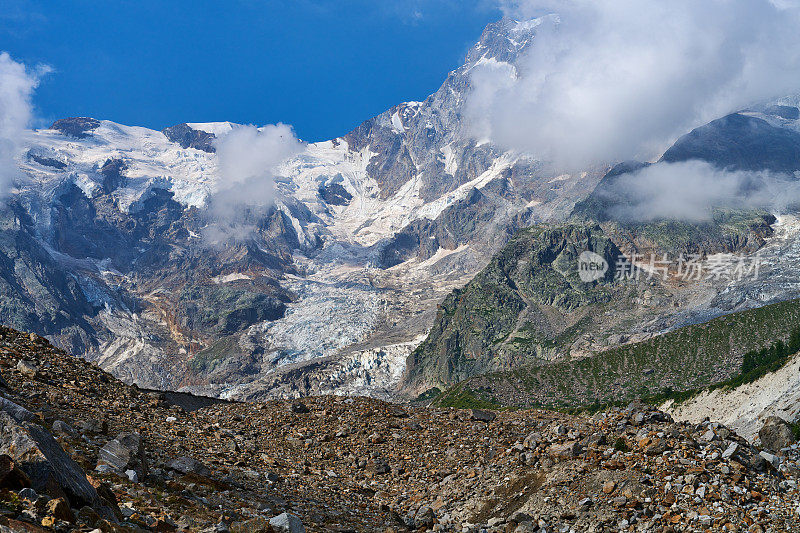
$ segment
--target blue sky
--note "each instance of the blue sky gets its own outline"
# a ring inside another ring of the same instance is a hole
[[[40,125],[65,116],[88,116],[159,129],[180,122],[221,121],[260,124],[283,122],[292,124],[301,138],[312,141],[340,136],[366,119],[401,101],[420,100],[439,87],[447,72],[457,67],[486,24],[502,17],[490,1],[413,0],[403,1],[358,0],[334,1],[289,0],[173,1],[4,0],[0,20],[0,50],[29,65],[46,64],[54,68],[37,90],[34,103]]]

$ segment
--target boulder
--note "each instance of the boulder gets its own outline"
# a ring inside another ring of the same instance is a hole
[[[120,472],[127,473],[127,471],[132,471],[136,474],[138,479],[142,479],[146,476],[148,471],[143,442],[141,436],[137,433],[121,433],[115,439],[110,441],[99,450],[100,464],[106,464],[111,466]]]
[[[74,505],[83,504],[95,504],[99,499],[98,494],[89,482],[81,469],[58,444],[49,432],[40,426],[25,421],[19,422],[4,412],[0,412],[0,454],[7,454],[18,468],[27,475],[33,488],[40,493],[46,493],[53,497],[59,497],[65,494]]]
[[[429,529],[433,527],[436,521],[436,517],[433,509],[429,506],[423,504],[418,510],[414,517],[414,527],[418,528],[422,528]]]
[[[70,436],[75,436],[79,433],[75,429],[65,422],[60,420],[53,421],[52,428],[53,432],[61,435]]]
[[[523,442],[523,446],[526,448],[531,449],[535,449],[542,440],[542,437],[540,433],[536,432],[533,432],[526,436]]]
[[[579,443],[575,441],[570,441],[563,444],[552,444],[548,450],[549,455],[558,458],[570,459],[578,456],[582,453],[582,449]]]
[[[15,420],[19,423],[24,421],[29,422],[36,420],[36,416],[28,410],[21,406],[5,398],[0,397],[0,411],[7,413]]]
[[[304,403],[300,402],[293,402],[290,407],[290,409],[293,413],[300,414],[305,414],[310,412],[310,410]]]
[[[739,445],[735,442],[731,442],[727,447],[722,453],[721,456],[723,460],[727,460],[731,458],[738,451]]]
[[[379,475],[391,473],[391,468],[383,459],[379,458],[375,458],[373,462],[374,472]]]
[[[19,360],[16,366],[16,369],[25,376],[31,379],[37,378],[38,374],[38,367],[31,362],[23,360]]]
[[[75,523],[75,517],[66,500],[62,498],[56,498],[48,502],[46,506],[48,516],[52,516],[58,520],[65,521],[71,523]]]
[[[285,512],[270,519],[269,523],[275,531],[289,533],[305,533],[305,528],[300,518],[292,514]]]
[[[210,477],[212,474],[211,470],[199,461],[189,457],[180,457],[170,461],[167,465],[168,468],[175,471],[186,475],[191,474],[199,475],[205,477]]]
[[[772,451],[777,452],[795,443],[797,439],[795,438],[794,433],[790,424],[781,418],[776,416],[771,416],[766,419],[764,424],[759,431],[759,436],[761,440],[762,446]]]
[[[76,427],[79,431],[83,433],[106,434],[108,431],[108,422],[105,420],[92,419],[88,420],[82,420],[76,423]]]
[[[490,422],[496,419],[496,414],[492,411],[483,410],[479,409],[470,409],[470,419],[474,420],[486,422]]]

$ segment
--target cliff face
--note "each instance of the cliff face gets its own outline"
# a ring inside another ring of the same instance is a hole
[[[599,309],[614,300],[622,301],[621,294],[635,289],[624,283],[614,283],[614,266],[621,253],[598,226],[565,225],[535,227],[518,233],[465,288],[454,291],[441,305],[433,328],[427,339],[416,349],[409,359],[406,380],[412,387],[422,382],[427,386],[448,385],[479,374],[513,368],[529,362],[548,359],[571,345],[573,332],[580,321],[587,330],[590,309]],[[600,279],[590,283],[581,280],[578,273],[579,255],[588,251],[597,254],[611,266]]]

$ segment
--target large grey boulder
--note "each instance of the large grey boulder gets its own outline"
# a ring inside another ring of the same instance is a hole
[[[781,418],[776,416],[771,416],[766,419],[764,424],[759,431],[759,435],[763,447],[775,452],[787,447],[796,442],[793,430],[790,424]]]
[[[300,518],[292,514],[285,512],[270,519],[269,524],[275,530],[288,533],[305,533],[305,528]]]
[[[487,423],[495,420],[497,415],[492,411],[477,409],[470,409],[470,418],[473,420],[482,421]]]
[[[99,450],[99,464],[106,464],[123,473],[131,470],[135,472],[139,479],[144,479],[148,472],[147,464],[143,442],[141,436],[137,433],[121,433],[114,439],[110,441]]]
[[[61,490],[68,497],[74,506],[86,504],[92,505],[99,501],[99,497],[94,487],[90,484],[81,468],[63,450],[48,431],[38,425],[25,421],[18,421],[5,412],[0,412],[0,454],[8,455],[22,472],[30,479],[32,488],[41,494],[45,493],[59,498]]]

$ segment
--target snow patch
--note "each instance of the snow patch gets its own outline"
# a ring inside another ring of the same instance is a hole
[[[451,144],[446,145],[440,150],[444,157],[444,172],[450,175],[454,176],[458,168],[458,162]]]
[[[233,122],[224,122],[191,123],[186,125],[195,130],[212,134],[218,137],[220,137],[230,132],[235,126]]]
[[[399,115],[399,111],[395,111],[391,117],[392,131],[397,134],[405,133],[406,130]]]
[[[236,281],[241,280],[249,280],[253,278],[250,275],[242,273],[228,273],[230,274],[221,275],[213,277],[212,280],[215,284],[222,284]]]

